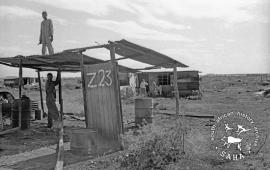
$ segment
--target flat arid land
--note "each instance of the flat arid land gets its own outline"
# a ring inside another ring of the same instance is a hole
[[[270,98],[259,94],[264,90],[269,89],[270,75],[207,75],[202,77],[200,84],[200,89],[202,93],[202,100],[196,100],[180,99],[180,114],[197,116],[198,117],[179,116],[175,115],[175,98],[153,98],[155,108],[153,122],[142,127],[134,127],[134,97],[126,97],[122,99],[122,107],[125,133],[121,136],[124,147],[122,151],[96,157],[90,156],[80,156],[72,154],[69,149],[70,135],[71,128],[86,127],[83,118],[83,107],[82,90],[76,78],[65,78],[63,82],[64,116],[64,141],[66,146],[64,156],[64,169],[72,170],[75,169],[170,169],[174,170],[179,169],[188,170],[199,169],[203,170],[220,169],[227,170],[232,169],[270,169],[270,141],[269,137],[270,117]],[[55,146],[57,142],[57,136],[55,132],[46,128],[46,119],[31,122],[31,129],[0,136],[0,169],[53,169],[55,162]],[[253,119],[255,125],[258,129],[259,138],[257,147],[251,148],[251,153],[248,155],[244,155],[245,159],[231,160],[225,157],[221,157],[211,140],[211,128],[218,117],[229,112],[239,112],[247,114]],[[28,91],[26,94],[33,100],[39,100],[39,91]],[[2,91],[7,90],[12,92],[16,96],[19,90],[1,88]],[[214,115],[214,119],[210,117]]]

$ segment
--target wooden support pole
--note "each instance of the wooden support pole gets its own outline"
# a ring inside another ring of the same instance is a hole
[[[82,53],[80,53],[81,55],[81,61],[80,65],[81,69],[81,80],[82,86],[83,100],[84,110],[85,118],[86,128],[89,128],[88,121],[88,113],[87,109],[86,94],[85,80],[84,75],[84,55],[83,57]]]
[[[22,111],[22,99],[21,101],[22,93],[22,56],[20,56],[19,69],[19,109],[18,107],[19,112],[18,119],[19,117],[18,122],[19,120],[18,124],[19,126],[17,127],[21,128]]]
[[[62,83],[61,72],[60,70],[59,77],[59,98],[60,112],[60,121],[64,120],[63,119],[63,106],[62,91]]]
[[[174,75],[174,89],[175,93],[176,105],[176,115],[179,115],[179,94],[178,87],[177,78],[178,80],[177,75],[177,69],[176,65],[173,69]]]
[[[2,116],[3,118],[2,113],[3,115],[2,110],[2,104],[0,102],[0,133],[2,131],[4,127],[3,123],[3,119]]]
[[[93,49],[102,48],[106,47],[108,44],[103,44],[103,45],[89,46],[90,47],[77,48],[65,50],[62,52],[83,52],[87,50]]]
[[[110,52],[111,62],[114,63],[115,61],[115,48],[112,42],[110,45]]]
[[[174,86],[176,101],[176,114],[178,117],[180,113],[179,112],[179,95],[178,86],[177,79],[178,81],[177,70],[177,66],[175,65],[174,69],[173,67],[174,77]],[[182,146],[181,151],[182,149],[182,154],[185,154],[184,147],[184,136],[185,132],[184,119],[184,111],[182,111],[181,121],[182,141]]]
[[[59,81],[59,96],[60,112],[60,116],[58,121],[59,125],[58,140],[57,148],[56,152],[57,156],[56,161],[55,170],[63,170],[64,160],[64,144],[63,137],[64,133],[63,128],[63,107],[62,90],[62,86],[61,71],[58,75]]]
[[[40,72],[41,71],[37,70],[38,74],[39,87],[40,95],[40,99],[41,105],[42,115],[45,116],[44,109],[43,97],[42,90],[41,79]]]
[[[113,69],[114,76],[113,74],[113,81],[115,84],[115,90],[116,94],[119,94],[115,96],[116,98],[117,106],[115,107],[119,108],[120,112],[120,116],[119,118],[121,123],[120,132],[122,134],[124,133],[123,126],[123,121],[122,108],[121,99],[120,88],[120,84],[118,76],[118,68],[117,68],[118,66],[116,61],[115,60],[115,47],[112,42],[111,44],[110,42],[110,53],[111,61],[112,63],[116,63],[115,67],[113,67],[114,71]]]

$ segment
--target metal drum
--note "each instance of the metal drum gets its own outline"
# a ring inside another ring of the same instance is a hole
[[[97,137],[97,131],[93,129],[89,129],[83,128],[85,129],[72,129],[71,132],[71,139],[70,148],[72,153],[76,155],[95,155],[97,152],[97,145],[96,141]]]
[[[152,123],[153,117],[153,102],[152,98],[138,98],[136,99],[135,100],[135,124],[138,125],[143,125],[145,120],[145,123]]]
[[[30,128],[31,111],[30,103],[30,99],[27,97],[22,96],[22,100],[21,98],[22,103],[22,107],[21,124],[21,130]],[[17,98],[14,102],[14,105],[13,110],[14,110],[12,119],[13,127],[18,127],[19,119],[19,101]]]

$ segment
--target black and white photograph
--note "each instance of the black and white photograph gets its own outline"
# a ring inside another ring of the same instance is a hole
[[[0,0],[0,170],[270,170],[270,0],[265,0]]]

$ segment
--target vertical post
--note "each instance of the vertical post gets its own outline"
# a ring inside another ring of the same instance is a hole
[[[81,69],[81,78],[82,88],[83,98],[84,110],[85,118],[86,128],[89,128],[88,121],[88,113],[87,109],[86,94],[85,82],[84,73],[84,57],[82,53],[83,52],[80,52],[81,56],[81,61],[80,65]]]
[[[174,73],[174,87],[176,99],[176,115],[179,116],[179,94],[178,87],[177,78],[178,80],[177,73],[177,66],[175,65],[173,69]],[[184,147],[184,136],[185,132],[184,121],[184,111],[182,111],[181,125],[182,141],[182,154],[185,154]]]
[[[21,98],[22,94],[22,56],[20,56],[19,61],[19,109],[18,107],[19,112],[18,119],[19,117],[18,122],[19,120],[18,124],[20,129],[21,127],[22,111],[22,102]]]
[[[60,71],[59,75],[59,96],[60,112],[60,116],[58,122],[59,123],[58,142],[56,151],[57,157],[56,161],[55,170],[63,170],[64,159],[64,148],[63,133],[64,135],[63,126],[63,106],[62,91],[61,80],[62,82],[61,75],[61,70],[57,70]]]
[[[177,75],[177,68],[176,65],[173,69],[174,75],[174,87],[176,102],[176,115],[179,115],[179,94],[178,87],[177,78],[178,80]]]
[[[123,134],[123,123],[122,106],[121,102],[120,85],[118,75],[118,71],[117,66],[118,68],[117,62],[115,60],[115,47],[113,43],[112,42],[108,42],[110,43],[110,51],[111,63],[116,63],[115,67],[113,67],[114,71],[113,69],[114,76],[113,74],[114,79],[113,81],[115,84],[115,91],[117,95],[116,94],[117,107],[118,109],[119,107],[120,113],[120,123],[121,121],[120,133]],[[119,99],[119,100],[117,99],[118,97]]]
[[[40,71],[38,70],[37,69],[38,75],[39,86],[40,96],[41,108],[42,112],[42,116],[44,116],[45,112],[44,114],[44,109],[43,96],[42,91],[41,80]]]
[[[3,127],[2,113],[2,104],[0,102],[0,131],[2,131]]]
[[[60,112],[60,121],[64,120],[63,119],[63,106],[62,91],[62,81],[61,76],[61,72],[60,70],[59,77],[59,98]]]

